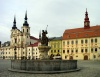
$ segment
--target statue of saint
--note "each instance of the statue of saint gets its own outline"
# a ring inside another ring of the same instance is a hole
[[[45,35],[48,34],[47,30],[44,31],[43,29],[42,32],[41,44],[45,46],[48,46],[48,37]]]

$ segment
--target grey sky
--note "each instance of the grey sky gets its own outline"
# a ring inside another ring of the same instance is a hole
[[[48,36],[51,37],[58,36],[62,36],[65,29],[69,29],[74,28],[83,27],[86,8],[87,8],[90,20],[91,27],[92,26],[99,25],[100,23],[100,19],[99,21],[100,15],[100,10],[99,6],[100,4],[100,0],[0,0],[0,36],[1,36],[0,40],[3,42],[10,40],[10,32],[13,25],[14,15],[16,15],[17,28],[18,27],[21,31],[21,28],[23,25],[26,9],[27,11],[28,17],[28,21],[29,25],[31,28],[31,35],[36,37],[38,38],[39,31],[46,28],[47,24],[48,26]]]

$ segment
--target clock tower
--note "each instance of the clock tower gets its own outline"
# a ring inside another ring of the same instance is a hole
[[[90,21],[89,21],[87,9],[86,9],[84,21],[84,29],[86,29],[90,28]]]

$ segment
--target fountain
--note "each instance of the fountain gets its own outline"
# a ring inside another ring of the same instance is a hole
[[[46,35],[47,34],[47,30],[43,31],[45,30],[42,30],[42,37],[40,41],[41,43],[40,47],[39,45],[38,47],[40,54],[40,59],[38,60],[11,60],[11,68],[8,70],[17,72],[32,73],[61,73],[65,72],[78,71],[79,69],[77,67],[77,60],[50,60],[48,56],[48,52],[51,48],[52,47],[48,46],[48,39]]]

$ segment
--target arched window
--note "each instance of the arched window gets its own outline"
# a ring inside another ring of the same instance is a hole
[[[28,33],[28,28],[27,31]]]

